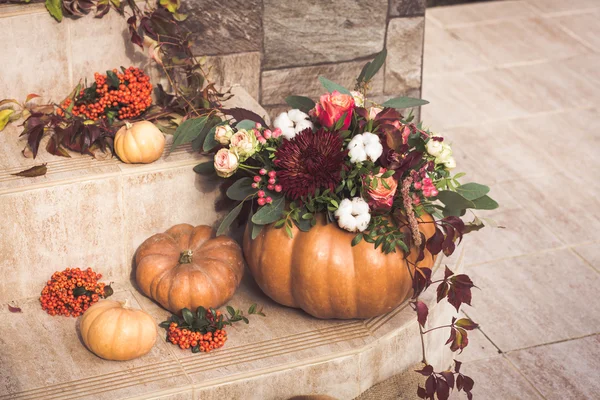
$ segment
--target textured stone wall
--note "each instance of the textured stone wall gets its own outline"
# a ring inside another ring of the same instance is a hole
[[[240,84],[270,112],[285,106],[284,98],[292,93],[316,97],[323,91],[316,79],[320,75],[352,88],[355,78],[366,61],[387,45],[389,55],[385,66],[373,81],[372,93],[377,99],[394,95],[420,96],[425,0],[182,0],[183,11],[189,14],[187,25],[194,34],[194,50],[199,55],[206,55],[214,80],[223,85]],[[50,17],[42,4],[0,6],[0,36],[4,38],[0,82],[0,97],[22,97],[31,91],[59,100],[83,77],[91,78],[94,71],[103,71],[118,65],[147,65],[147,59],[141,51],[126,43],[127,27],[123,18],[112,12],[102,19],[87,17],[77,20],[65,19],[60,25]]]

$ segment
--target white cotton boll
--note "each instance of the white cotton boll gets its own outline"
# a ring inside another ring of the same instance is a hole
[[[278,127],[281,129],[283,137],[284,137],[289,140],[296,136],[296,132],[294,127]]]
[[[360,136],[362,136],[362,140],[364,144],[364,145],[368,145],[376,143],[380,143],[380,139],[379,139],[378,135],[375,134],[370,132],[365,132]]]
[[[365,151],[366,155],[371,161],[376,162],[383,152],[383,147],[381,143],[373,143],[365,146]]]
[[[293,122],[289,117],[287,112],[283,112],[277,116],[273,122],[274,127],[282,129],[290,127],[292,128],[294,127],[294,123]]]
[[[308,114],[307,114],[303,112],[298,109],[292,109],[287,112],[287,114],[290,120],[297,124],[302,121],[306,120],[309,118]]]
[[[351,162],[355,163],[367,160],[367,158],[374,162],[383,154],[383,148],[379,136],[370,132],[363,132],[365,133],[354,136],[348,145],[349,154]]]
[[[342,228],[350,232],[356,232],[357,227],[357,223],[355,218],[353,215],[349,214],[342,214],[338,219],[338,225]]]
[[[298,121],[295,126],[295,133],[298,133],[306,129],[313,129],[314,127],[313,123],[310,121],[305,119],[305,120]]]
[[[350,149],[349,153],[350,159],[351,162],[356,163],[366,161],[367,157],[364,147],[356,147],[351,149]]]
[[[351,149],[357,147],[364,147],[363,136],[359,134],[359,135],[354,136],[349,143],[347,147],[349,149]]]
[[[339,208],[335,211],[334,216],[339,217],[340,215],[347,214],[351,215],[353,210],[352,200],[348,199],[343,199],[339,204]]]
[[[369,212],[369,207],[367,202],[361,198],[360,197],[356,197],[352,199],[352,215],[368,214]]]
[[[364,214],[361,214],[355,217],[356,227],[359,232],[365,231],[364,230],[368,227],[371,217],[372,216],[368,213]]]

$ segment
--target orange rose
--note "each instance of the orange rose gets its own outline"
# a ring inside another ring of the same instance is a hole
[[[335,90],[332,94],[325,94],[321,96],[313,111],[313,115],[316,116],[324,127],[330,128],[334,127],[337,121],[345,114],[346,114],[341,130],[349,129],[355,104],[354,99],[351,95],[343,94]]]
[[[380,173],[373,177],[371,177],[371,182],[367,190],[367,193],[370,198],[368,202],[370,207],[373,209],[390,209],[393,203],[393,199],[396,193],[398,185],[396,179],[392,176],[383,179],[382,176],[386,171],[385,169],[381,169]]]

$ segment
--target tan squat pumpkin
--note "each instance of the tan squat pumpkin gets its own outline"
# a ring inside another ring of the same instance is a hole
[[[271,225],[264,227],[256,239],[252,240],[247,228],[244,239],[244,254],[249,267],[256,281],[264,293],[280,304],[301,309],[318,318],[337,318],[341,319],[368,318],[389,312],[403,302],[412,293],[412,280],[402,251],[386,254],[363,240],[355,247],[350,246],[355,234],[342,230],[335,224],[327,223],[324,216],[320,215],[316,226],[306,232],[301,232],[294,225],[293,238],[289,238],[284,229],[276,229]],[[421,231],[428,238],[435,234],[434,224],[418,224]],[[419,263],[419,267],[432,267],[435,259],[427,250],[424,259]],[[418,255],[414,249],[407,257],[414,264]],[[423,222],[433,221],[430,215],[423,215]],[[410,234],[406,228],[406,235]]]
[[[162,156],[165,145],[165,138],[163,133],[152,123],[148,121],[140,121],[132,124],[127,122],[125,126],[121,127],[117,132],[115,136],[114,145],[115,152],[122,161],[126,163],[150,163],[155,161]]]
[[[188,224],[179,224],[162,233],[157,234],[144,241],[136,253],[136,281],[142,292],[173,313],[179,313],[184,307],[193,310],[200,306],[216,308],[224,304],[232,297],[242,278],[244,269],[244,263],[241,248],[234,240],[226,236],[216,237],[212,228],[204,225],[195,227]]]
[[[117,360],[121,361],[134,359],[147,354],[155,344],[157,333],[156,323],[152,317],[142,310],[129,308],[126,303],[109,300],[103,300],[91,306],[83,315],[80,322],[80,329],[83,341],[88,349],[99,357],[109,360]]]

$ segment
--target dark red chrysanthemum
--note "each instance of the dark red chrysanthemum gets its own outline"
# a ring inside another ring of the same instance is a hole
[[[341,173],[344,167],[344,160],[348,152],[343,147],[343,140],[339,133],[322,130],[314,132],[309,128],[297,134],[292,140],[284,140],[276,152],[274,163],[278,169],[277,177],[287,198],[296,200],[304,196],[313,195],[317,189],[327,189],[334,190],[341,180]]]

